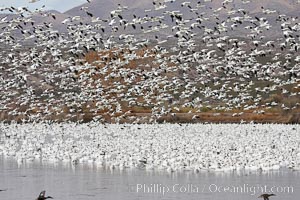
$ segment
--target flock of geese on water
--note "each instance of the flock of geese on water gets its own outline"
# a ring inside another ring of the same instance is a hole
[[[55,163],[59,162],[76,164],[89,164],[100,169],[117,170],[137,169],[144,170],[159,170],[171,173],[176,171],[183,172],[234,172],[238,174],[257,172],[265,172],[288,168],[295,170],[300,170],[300,145],[299,125],[237,124],[172,124],[158,124],[136,125],[128,124],[120,125],[116,124],[100,125],[96,122],[83,123],[85,124],[71,123],[50,124],[52,123],[0,124],[0,154],[5,158],[14,157],[20,165],[32,162]],[[51,196],[45,196],[45,191],[42,191],[37,200],[51,199]],[[263,194],[258,197],[267,200],[275,194]],[[8,190],[0,190],[1,193]]]
[[[128,6],[119,4],[115,10],[110,11],[107,17],[97,17],[87,5],[80,8],[81,15],[61,19],[57,13],[41,9],[30,10],[26,7],[0,7],[2,13],[0,21],[0,71],[0,83],[1,87],[0,106],[3,121],[12,121],[20,118],[24,123],[42,120],[58,120],[57,115],[64,121],[84,121],[85,119],[103,122],[109,122],[118,122],[122,121],[134,123],[145,122],[154,122],[163,116],[169,115],[175,117],[178,112],[195,112],[193,119],[199,117],[196,113],[211,110],[218,112],[232,112],[234,116],[240,116],[247,112],[262,114],[275,107],[288,112],[299,109],[300,88],[299,78],[300,74],[299,35],[300,26],[298,16],[290,16],[286,13],[281,13],[271,7],[262,7],[254,12],[245,8],[256,3],[249,0],[229,0],[219,1],[220,7],[213,9],[211,0],[192,2],[176,0],[154,0],[150,8],[138,13],[133,13]],[[132,113],[137,110],[146,110],[149,114],[138,118]],[[54,24],[60,24],[60,28],[56,29]],[[237,7],[236,2],[241,2]]]
[[[138,169],[153,170],[160,170],[168,172],[181,171],[201,172],[202,171],[243,173],[245,171],[250,172],[276,170],[287,168],[294,170],[300,170],[300,144],[299,125],[267,124],[122,124],[101,124],[97,122],[81,123],[50,123],[0,124],[0,154],[7,158],[12,157],[20,164],[27,162],[37,161],[55,163],[59,162],[77,164],[85,163],[93,166],[110,170]]]

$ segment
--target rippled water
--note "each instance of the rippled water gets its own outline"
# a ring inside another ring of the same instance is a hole
[[[284,170],[268,172],[242,172],[238,173],[234,172],[229,173],[203,172],[198,173],[188,172],[178,172],[174,173],[139,170],[112,170],[86,164],[74,166],[68,163],[50,163],[32,162],[20,164],[11,159],[6,159],[0,158],[0,189],[8,189],[5,191],[0,192],[0,200],[35,199],[41,190],[47,190],[46,195],[52,195],[54,199],[73,200],[103,199],[114,200],[157,199],[182,199],[186,200],[199,199],[204,200],[209,199],[222,200],[226,199],[235,200],[245,200],[256,199],[262,192],[256,187],[254,192],[254,186],[266,187],[269,191],[273,185],[277,187],[272,189],[278,196],[270,198],[276,200],[288,200],[297,199],[300,195],[300,172],[296,171]]]

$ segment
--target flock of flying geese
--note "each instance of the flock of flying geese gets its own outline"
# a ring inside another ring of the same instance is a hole
[[[260,7],[256,14],[244,8],[252,1],[240,0],[242,6],[237,8],[232,0],[221,1],[219,9],[210,7],[211,0],[192,2],[176,0],[154,0],[151,8],[147,9],[142,13],[133,13],[128,6],[120,5],[106,17],[100,18],[90,11],[88,6],[81,7],[82,15],[59,19],[56,13],[42,9],[30,10],[25,7],[2,7],[1,11],[8,14],[0,19],[0,71],[0,83],[1,87],[0,108],[6,120],[21,118],[23,122],[51,119],[55,121],[55,116],[63,115],[63,121],[82,120],[89,114],[90,120],[107,122],[107,115],[114,121],[139,122],[145,120],[152,122],[166,115],[176,116],[177,112],[189,111],[197,113],[207,109],[222,111],[241,110],[235,116],[251,111],[261,114],[275,107],[288,111],[299,109],[300,86],[299,79],[300,74],[299,35],[300,26],[298,16],[289,16],[270,8]],[[151,116],[139,118],[131,114],[134,109],[149,110]],[[65,30],[57,30],[54,25],[58,21]],[[279,98],[290,98],[292,102],[284,102]],[[40,18],[49,19],[42,22],[36,22]],[[177,10],[171,9],[176,5]]]

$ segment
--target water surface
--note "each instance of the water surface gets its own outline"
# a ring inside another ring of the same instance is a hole
[[[140,170],[138,169],[121,171],[117,169],[112,170],[91,164],[80,164],[75,166],[70,163],[62,163],[28,162],[19,164],[12,159],[8,159],[0,158],[0,189],[8,189],[5,191],[0,192],[0,199],[6,200],[25,199],[32,200],[36,198],[40,191],[47,190],[46,195],[51,195],[55,199],[74,200],[104,199],[109,200],[168,199],[190,200],[197,199],[206,200],[210,199],[219,200],[245,200],[256,199],[261,193],[260,188],[266,188],[269,193],[272,187],[277,196],[270,198],[276,200],[288,200],[297,199],[300,195],[300,172],[297,171],[285,170],[265,172],[231,172],[227,173],[221,172],[202,172],[198,173],[190,172],[176,172],[172,173],[164,172]]]

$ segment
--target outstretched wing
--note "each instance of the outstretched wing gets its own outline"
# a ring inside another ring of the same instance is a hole
[[[45,192],[47,191],[42,191],[39,196],[40,197],[45,197]]]

